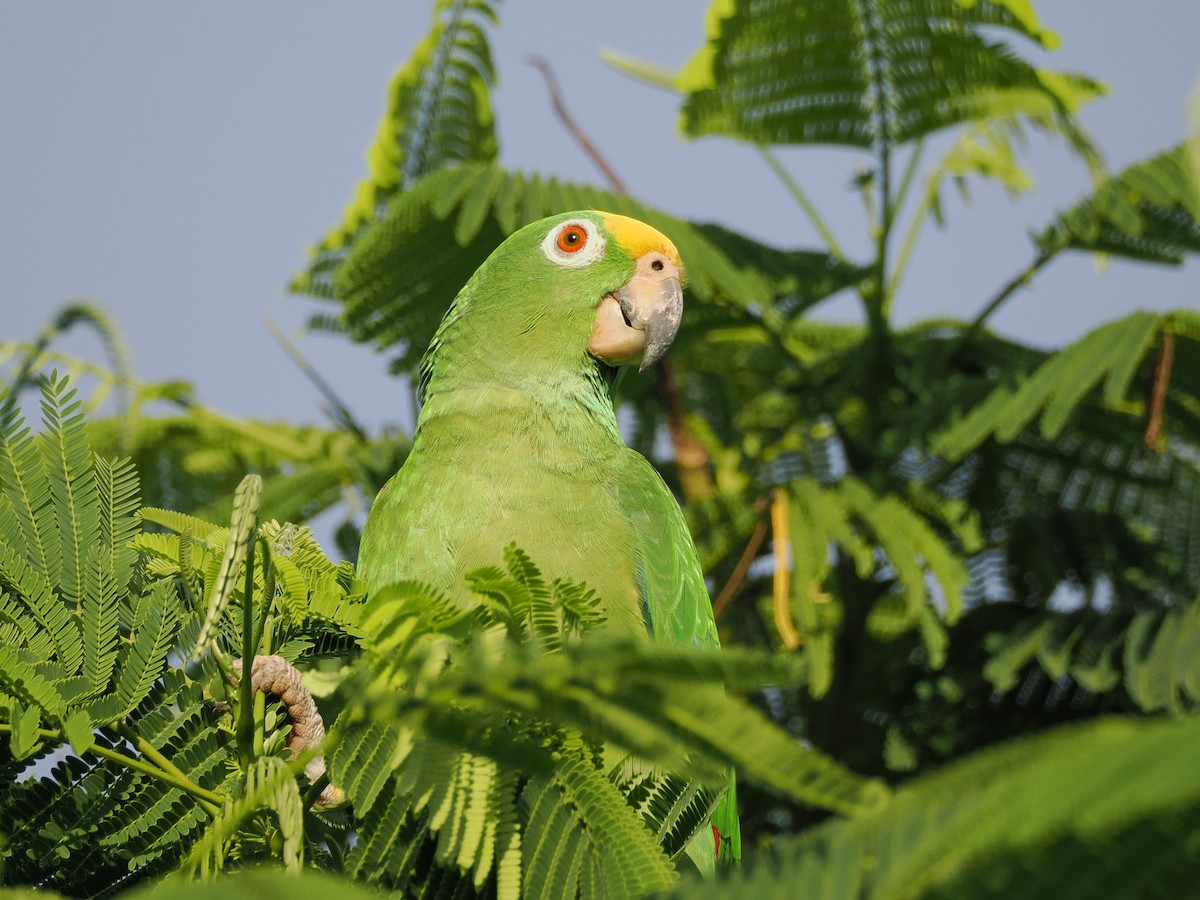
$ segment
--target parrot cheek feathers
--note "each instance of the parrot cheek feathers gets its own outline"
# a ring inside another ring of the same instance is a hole
[[[633,328],[628,323],[620,305],[611,293],[600,301],[588,346],[589,353],[594,357],[611,366],[622,366],[640,361],[645,349],[647,334],[645,330]]]

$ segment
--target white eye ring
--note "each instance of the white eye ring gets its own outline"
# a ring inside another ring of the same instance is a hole
[[[544,238],[541,244],[542,249],[547,258],[557,265],[565,267],[576,268],[586,266],[597,260],[602,255],[605,245],[605,239],[593,222],[583,218],[569,220],[556,225]],[[576,250],[563,250],[559,243],[559,236],[565,231],[572,228],[580,229],[587,235],[583,246]]]

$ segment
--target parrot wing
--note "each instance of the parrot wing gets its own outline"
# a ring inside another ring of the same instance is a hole
[[[714,648],[720,646],[713,611],[694,543],[677,501],[657,471],[644,457],[630,448],[623,456],[623,471],[620,478],[620,507],[633,526],[643,618],[652,636],[658,641]],[[735,778],[731,770],[728,785],[712,813],[713,835],[697,834],[687,849],[702,871],[710,870],[712,860],[735,863],[741,859],[740,833]]]
[[[678,503],[659,474],[647,460],[634,450],[625,450],[622,461],[622,470],[618,478],[620,508],[633,527],[637,560],[637,577],[643,616],[648,630],[657,641],[716,648],[719,644],[710,600],[694,544]]]

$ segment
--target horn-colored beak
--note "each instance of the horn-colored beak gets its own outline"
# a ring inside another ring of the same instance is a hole
[[[640,361],[639,371],[644,371],[661,359],[671,345],[680,324],[683,303],[681,271],[679,266],[662,253],[653,250],[638,258],[636,275],[619,289],[603,297],[598,307],[589,346],[590,354],[614,367]]]

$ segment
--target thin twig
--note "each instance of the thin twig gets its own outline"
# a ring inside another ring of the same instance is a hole
[[[904,205],[913,183],[924,151],[924,143],[922,139],[916,143],[909,156],[898,188],[895,194],[892,212],[893,221],[897,218]]]
[[[265,319],[266,327],[284,351],[308,378],[326,400],[334,420],[361,440],[366,440],[366,434],[346,405],[340,398],[332,387],[308,361],[275,321],[268,315]]]
[[[714,618],[719,620],[726,607],[740,587],[757,555],[769,529],[768,521],[764,515],[770,505],[770,499],[764,496],[759,498],[754,504],[757,520],[755,528],[739,560],[729,578],[719,593],[713,604]]]
[[[94,742],[84,753],[93,753],[105,759],[163,782],[195,797],[210,814],[216,814],[225,800],[221,795],[205,789],[191,781],[175,767],[164,769],[140,759],[128,756]],[[62,731],[37,728],[32,730],[39,738],[66,743],[66,738]],[[12,726],[8,724],[0,724],[0,734],[12,732]]]
[[[764,160],[783,184],[825,242],[827,248],[832,255],[840,259],[845,259],[844,254],[839,243],[814,204],[791,174],[766,146],[758,145],[758,151]]]
[[[1175,346],[1175,334],[1167,330],[1163,335],[1153,376],[1147,413],[1147,422],[1144,435],[1144,445],[1151,451],[1160,452],[1159,442],[1162,430],[1164,408],[1172,370]]]
[[[623,194],[629,194],[628,189],[612,167],[590,139],[577,124],[565,106],[556,76],[548,61],[541,56],[530,55],[524,60],[530,65],[538,69],[545,79],[554,111],[571,136],[616,191]]]
[[[971,342],[993,313],[1018,289],[1027,285],[1035,274],[1055,256],[1053,252],[1041,251],[1033,262],[1012,279],[989,301],[975,318],[964,330],[951,346],[947,354],[948,358],[953,359],[965,346]]]

